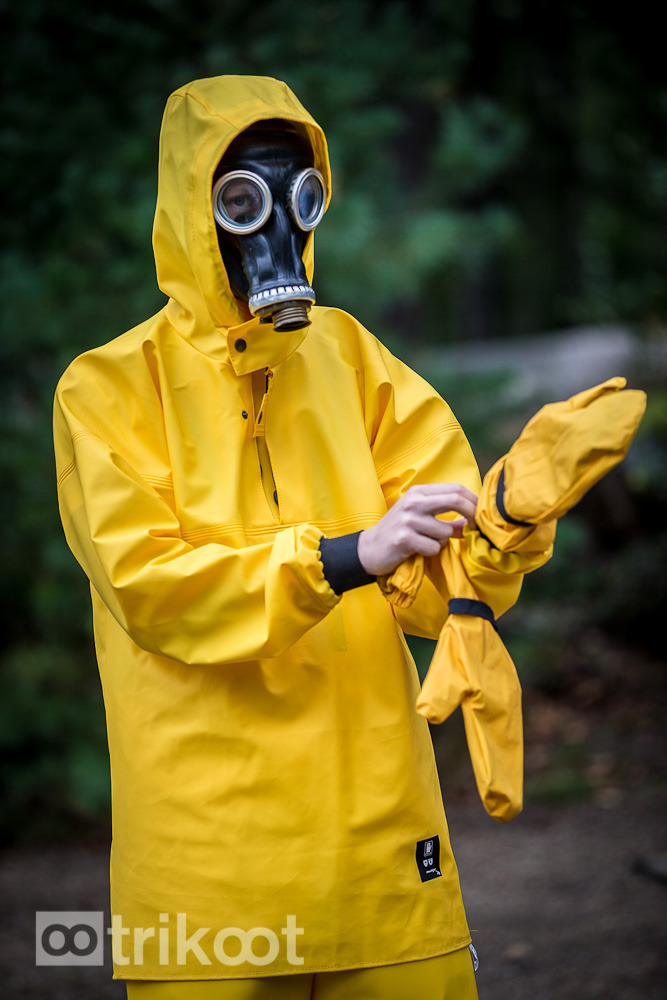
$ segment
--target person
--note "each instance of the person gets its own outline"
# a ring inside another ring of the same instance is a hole
[[[331,183],[325,134],[284,83],[268,78],[222,76],[185,85],[169,97],[161,130],[158,193],[153,236],[158,282],[168,301],[158,314],[108,344],[74,359],[57,386],[54,415],[59,504],[68,543],[90,579],[96,648],[106,710],[111,766],[113,822],[111,876],[114,976],[126,980],[129,1000],[365,997],[467,1000],[477,995],[467,926],[427,721],[413,709],[420,683],[403,634],[437,637],[447,615],[447,597],[426,578],[409,608],[389,604],[375,580],[417,553],[431,557],[448,545],[496,616],[515,603],[523,577],[498,551],[493,560],[478,559],[471,541],[480,476],[469,444],[451,409],[436,392],[347,313],[313,304],[314,232],[329,202]]]

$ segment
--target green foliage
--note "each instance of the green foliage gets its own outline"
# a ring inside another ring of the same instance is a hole
[[[292,3],[268,0],[252,5],[144,1],[86,6],[77,0],[31,1],[5,13],[4,35],[13,41],[3,68],[0,174],[14,210],[3,221],[8,245],[26,250],[25,267],[45,256],[61,257],[91,275],[88,296],[107,305],[120,297],[132,303],[152,271],[149,236],[154,199],[157,132],[168,91],[194,77],[226,72],[262,73],[286,79],[327,130],[334,168],[334,202],[318,236],[317,282],[320,299],[358,312],[368,325],[422,340],[532,332],[578,322],[618,319],[638,323],[664,316],[666,298],[664,228],[667,156],[664,143],[667,88],[646,74],[646,61],[633,44],[632,27],[571,0],[557,5],[541,0],[407,4],[407,0]],[[77,341],[86,348],[91,340],[82,327]]]
[[[104,721],[100,690],[93,671],[92,649],[88,657],[91,669],[84,673],[75,652],[45,639],[14,646],[2,659],[3,683],[8,694],[0,704],[0,780],[3,790],[3,811],[0,823],[0,839],[53,837],[70,831],[75,825],[80,831],[93,826],[109,813],[109,783]]]
[[[550,768],[546,774],[531,779],[526,783],[525,794],[528,801],[552,805],[564,804],[587,797],[592,791],[591,783],[582,772],[586,756],[580,752],[573,754],[569,752],[559,754],[559,758]]]

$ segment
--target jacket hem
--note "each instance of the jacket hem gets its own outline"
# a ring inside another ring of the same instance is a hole
[[[115,968],[112,979],[157,982],[177,982],[266,978],[271,977],[309,974],[340,971],[349,971],[403,964],[409,962],[424,960],[450,954],[467,947],[473,942],[469,933],[463,941],[448,947],[437,946],[425,952],[415,953],[398,958],[394,956],[363,963],[352,963],[298,966],[278,971],[267,967],[256,967],[250,972],[240,972],[236,969],[226,974],[221,974],[221,970],[209,970],[206,974],[196,975],[184,972],[172,975],[154,975],[146,976],[116,972]]]

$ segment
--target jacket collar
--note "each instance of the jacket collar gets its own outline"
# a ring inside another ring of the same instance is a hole
[[[197,322],[196,318],[171,298],[165,308],[165,313],[170,323],[183,338],[199,351],[214,360],[231,365],[236,375],[240,376],[269,367],[275,367],[291,355],[303,342],[310,327],[288,332],[277,332],[271,323],[260,323],[258,317],[233,326],[216,327],[211,322],[205,323]]]
[[[308,332],[309,326],[290,332],[276,332],[272,323],[260,323],[258,319],[254,319],[239,326],[228,328],[226,338],[229,360],[236,374],[240,376],[265,368],[275,367],[287,358],[300,346]]]

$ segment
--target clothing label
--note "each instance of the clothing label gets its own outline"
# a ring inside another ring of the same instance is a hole
[[[416,859],[419,872],[422,882],[428,881],[434,878],[441,877],[439,857],[440,852],[439,835],[431,838],[417,842],[416,851]]]

